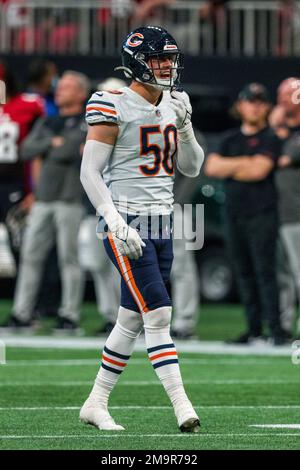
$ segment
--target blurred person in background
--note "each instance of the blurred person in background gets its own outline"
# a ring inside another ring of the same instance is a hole
[[[214,21],[217,15],[221,13],[223,14],[224,12],[225,4],[228,3],[228,0],[206,0],[201,7],[199,11],[199,15],[201,19]]]
[[[79,253],[80,264],[83,270],[91,273],[94,284],[98,311],[100,315],[104,317],[105,322],[103,326],[97,333],[109,333],[115,325],[120,299],[120,280],[119,275],[113,264],[109,262],[103,245],[99,239],[95,236],[95,228],[98,220],[94,208],[86,196],[85,198],[86,214],[81,223],[79,237],[80,248]],[[101,97],[101,91],[109,91],[118,90],[126,86],[126,82],[115,77],[111,77],[98,84],[99,97]]]
[[[1,12],[4,18],[4,24],[9,30],[11,38],[14,38],[16,31],[21,27],[27,26],[30,20],[28,9],[26,8],[27,0],[0,0],[0,8],[3,8],[2,12]]]
[[[103,27],[107,26],[107,25],[111,19],[118,20],[123,20],[128,19],[131,14],[132,14],[132,10],[134,5],[134,0],[109,0],[105,4],[105,6],[100,6],[97,12],[97,20],[100,26]],[[101,0],[98,2],[101,4]],[[111,5],[108,4],[111,2]]]
[[[159,10],[165,7],[166,8],[176,2],[176,0],[135,0],[134,11],[132,19],[132,24],[133,26],[137,24],[143,24],[146,20],[149,24],[149,19],[153,14],[157,14]],[[161,17],[160,20],[161,22]]]
[[[40,95],[45,100],[46,106],[46,112],[47,116],[56,116],[58,113],[58,108],[55,102],[54,94],[57,83],[58,77],[58,73],[56,65],[54,62],[44,59],[35,59],[30,62],[28,70],[28,76],[27,93],[34,93]]]
[[[27,93],[34,93],[42,97],[45,101],[46,115],[49,117],[58,115],[58,108],[55,102],[54,93],[58,78],[58,71],[55,63],[47,59],[39,58],[32,60],[29,64],[27,78]],[[59,273],[56,244],[56,242],[48,254],[46,261],[47,269],[44,271],[40,287],[34,314],[34,318],[49,317],[56,316],[60,302],[60,290]],[[41,158],[36,158],[31,164],[31,178],[34,187],[40,171],[40,166],[42,162]]]
[[[280,324],[278,289],[276,273],[276,248],[278,229],[277,197],[274,179],[274,169],[281,150],[281,142],[267,124],[267,119],[270,108],[270,101],[267,91],[263,85],[256,83],[250,83],[240,93],[235,108],[242,121],[241,127],[227,132],[222,138],[216,151],[208,156],[205,168],[207,176],[225,179],[226,204],[225,204],[228,245],[237,277],[242,301],[245,308],[247,331],[232,342],[246,344],[256,344],[263,339],[263,321],[267,320],[272,343],[277,346],[283,344],[286,338]]]
[[[283,142],[282,154],[278,162],[279,169],[276,175],[276,182],[279,198],[280,234],[282,243],[286,253],[289,265],[297,292],[298,302],[300,301],[300,185],[299,187],[300,176],[300,79],[291,77],[285,80],[279,85],[277,98],[278,104],[284,109],[286,126],[289,134]],[[294,314],[289,319],[290,332],[293,327]],[[298,319],[297,330],[297,334],[300,335],[300,322]]]
[[[199,17],[201,26],[202,40],[206,45],[210,44],[211,51],[214,52],[218,45],[218,37],[222,32],[222,47],[225,46],[223,37],[226,37],[226,42],[229,43],[227,18],[226,11],[226,5],[228,2],[228,0],[206,0],[201,7],[199,11]]]
[[[43,9],[43,15],[37,16],[34,21],[29,21],[17,29],[13,37],[13,46],[14,52],[21,53],[32,53],[32,50],[43,52],[47,51],[51,53],[58,53],[60,54],[73,52],[78,40],[78,34],[80,30],[80,25],[75,11],[75,15],[73,10],[70,15],[68,9],[48,7]]]
[[[297,296],[295,283],[293,274],[291,270],[287,254],[281,236],[278,237],[277,252],[277,274],[279,287],[280,309],[280,315],[282,327],[292,336],[293,325],[297,303]],[[289,135],[289,130],[287,126],[285,110],[281,105],[276,104],[270,113],[268,121],[270,126],[281,140],[285,140]]]
[[[280,139],[284,139],[288,137],[289,133],[288,126],[287,128],[286,122],[286,118],[285,111],[283,107],[279,105],[275,105],[271,111],[269,115],[268,121],[269,125]]]
[[[289,56],[291,53],[291,39],[293,39],[294,47],[298,49],[298,50],[294,51],[299,53],[299,49],[297,46],[299,44],[300,32],[300,11],[299,2],[295,0],[281,0],[279,3],[277,12],[278,20],[277,19],[278,27],[278,39],[277,54],[280,56]]]
[[[172,320],[172,337],[179,339],[188,339],[192,338],[196,331],[200,295],[198,270],[193,250],[186,250],[186,244],[187,240],[184,235],[182,238],[174,237],[173,242],[174,258],[171,273],[171,289],[175,315]],[[174,200],[175,204],[180,204],[183,210],[185,204],[191,204],[194,193],[199,185],[200,175],[192,179],[185,176],[176,170],[174,186]],[[204,136],[195,128],[195,134],[198,142],[206,153],[206,144]],[[189,217],[189,212],[185,210],[182,214],[183,216],[183,227],[189,225],[190,221],[185,219]],[[179,214],[175,209],[174,214],[174,225],[178,224],[180,220],[176,220]]]
[[[102,24],[106,24],[112,16],[114,18],[124,19],[130,17],[132,22],[132,26],[138,22],[142,23],[147,20],[158,8],[162,7],[166,7],[170,5],[177,0],[115,0],[111,2],[112,4],[110,8],[107,6],[100,8],[98,12],[98,21]]]
[[[36,95],[30,95],[20,92],[15,75],[7,64],[0,59],[0,79],[6,84],[6,99],[4,104],[0,104],[0,222],[8,224],[11,246],[16,262],[18,262],[19,250],[20,248],[19,243],[20,239],[18,234],[14,235],[12,220],[16,221],[16,218],[21,218],[26,215],[32,203],[32,188],[29,165],[20,160],[20,145],[31,129],[36,120],[44,115],[44,101]]]
[[[97,20],[102,30],[108,27],[112,21],[118,29],[122,30],[126,24],[126,29],[134,28],[138,24],[149,23],[155,15],[155,22],[161,22],[166,18],[162,18],[165,12],[165,8],[177,1],[175,0],[109,0],[105,6],[100,7],[97,12]],[[116,37],[116,42],[120,39]],[[111,7],[109,4],[111,1]]]
[[[55,240],[57,244],[59,264],[62,286],[62,298],[57,328],[63,331],[76,331],[80,310],[80,304],[82,296],[82,275],[78,260],[78,232],[83,213],[82,197],[83,193],[79,178],[79,173],[83,144],[85,140],[87,129],[84,118],[84,104],[89,91],[89,83],[86,76],[78,72],[68,71],[59,80],[55,95],[55,99],[60,115],[39,120],[22,146],[22,156],[26,161],[38,157],[42,158],[42,162],[40,174],[36,187],[35,195],[36,199],[30,214],[22,248],[20,267],[14,299],[12,314],[7,326],[20,327],[32,327],[32,315],[43,271],[45,259]]]

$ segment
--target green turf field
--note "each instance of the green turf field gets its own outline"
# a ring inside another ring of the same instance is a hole
[[[135,354],[120,380],[111,397],[111,412],[116,421],[127,429],[120,433],[104,432],[78,422],[79,408],[88,394],[97,370],[100,355],[98,351],[27,349],[7,349],[7,365],[0,365],[0,449],[95,449],[99,450],[136,449],[184,450],[191,449],[300,449],[300,429],[272,429],[255,427],[251,425],[280,424],[300,424],[300,402],[299,398],[300,366],[293,365],[290,357],[226,356],[216,355],[180,354],[181,366],[186,388],[201,417],[202,424],[201,433],[193,435],[182,434],[178,431],[173,413],[150,365],[145,354]]]
[[[205,304],[199,309],[197,331],[197,336],[202,340],[224,340],[239,335],[245,328],[242,307],[237,304],[227,304],[229,305],[213,304],[209,305]],[[83,306],[80,325],[87,336],[93,335],[103,325],[103,320],[97,311],[94,303],[85,303]],[[8,300],[0,300],[0,323],[4,321],[9,315],[11,310],[12,302]],[[37,334],[51,334],[56,319],[49,319],[42,319],[40,327]]]

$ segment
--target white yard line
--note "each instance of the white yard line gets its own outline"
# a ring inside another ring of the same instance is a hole
[[[300,433],[252,433],[253,434],[245,433],[198,433],[192,434],[194,433],[160,434],[137,434],[122,432],[117,432],[114,434],[100,434],[95,432],[93,435],[82,434],[78,435],[71,434],[63,435],[0,435],[0,440],[19,439],[84,439],[96,439],[94,440],[109,438],[115,438],[119,439],[123,437],[126,438],[131,437],[136,439],[147,438],[168,438],[172,437],[177,438],[185,438],[192,439],[210,437],[214,438],[219,437],[247,437],[247,438],[255,436],[266,437],[278,436],[283,437],[300,436]]]
[[[194,408],[203,410],[212,409],[220,410],[227,409],[240,409],[251,410],[262,409],[279,410],[283,409],[290,410],[296,410],[300,409],[300,405],[204,405],[200,406],[194,406]],[[0,411],[52,411],[58,410],[75,411],[80,409],[80,406],[25,406],[21,407],[0,407]],[[166,410],[172,409],[172,406],[149,406],[130,405],[126,406],[110,406],[109,409],[112,410]]]
[[[29,360],[7,360],[6,366],[14,367],[25,366],[77,366],[90,365],[95,366],[100,364],[100,358],[96,359],[55,359],[35,360],[37,359]],[[265,366],[274,364],[272,359],[268,360],[256,359],[257,360],[249,359],[236,360],[236,359],[221,360],[194,358],[179,358],[181,365],[205,365],[216,366],[221,365],[236,366],[261,365]],[[129,364],[132,365],[145,365],[149,366],[148,358],[145,355],[145,358],[137,359],[130,359]]]
[[[263,428],[278,429],[300,429],[300,424],[261,424],[259,425],[249,425],[249,427]]]
[[[195,340],[185,341],[175,340],[177,351],[182,352],[213,354],[243,355],[268,356],[290,356],[292,352],[291,346],[272,347],[268,345],[259,346],[228,345],[220,341],[199,341]],[[95,350],[102,349],[107,338],[73,338],[58,338],[46,336],[27,336],[9,335],[2,334],[0,338],[7,346],[19,348],[37,348]],[[144,338],[140,338],[136,344],[135,350],[145,352],[145,343]]]
[[[241,385],[291,385],[295,384],[300,385],[300,380],[286,380],[282,379],[266,380],[231,379],[227,380],[185,380],[183,384],[188,385],[228,385],[230,386]],[[0,388],[5,387],[15,387],[44,386],[51,387],[49,386],[64,387],[89,386],[93,384],[92,380],[85,381],[59,381],[2,381],[0,384]],[[146,380],[139,380],[125,381],[126,380],[118,382],[118,387],[123,386],[161,386],[161,383],[157,380],[150,381]]]

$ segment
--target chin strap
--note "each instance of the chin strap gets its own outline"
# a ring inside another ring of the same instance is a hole
[[[133,76],[133,72],[128,68],[124,66],[119,66],[114,68],[114,71],[123,71],[126,77],[129,78],[134,78]]]

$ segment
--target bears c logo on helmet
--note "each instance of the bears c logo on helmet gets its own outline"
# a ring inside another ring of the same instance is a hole
[[[127,40],[126,46],[127,45],[131,47],[136,47],[142,44],[143,42],[144,37],[143,34],[136,32],[137,33],[133,33]]]
[[[141,26],[128,34],[122,45],[122,65],[114,70],[123,70],[126,77],[144,83],[152,85],[161,90],[166,89],[170,90],[179,86],[181,72],[183,69],[183,55],[179,49],[175,39],[164,28],[152,26]],[[160,56],[168,56],[172,61],[169,77],[160,78],[155,76],[155,71],[152,67],[149,61],[151,57],[157,58]]]

